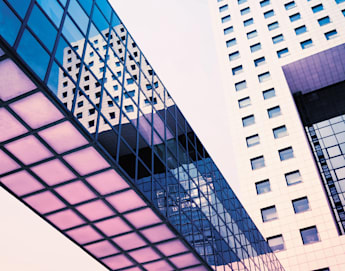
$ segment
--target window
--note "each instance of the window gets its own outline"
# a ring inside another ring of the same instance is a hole
[[[271,17],[275,15],[274,10],[270,10],[264,13],[264,18],[266,18],[266,19]]]
[[[254,60],[255,67],[261,66],[261,65],[265,64],[265,57],[261,57],[259,58]]]
[[[240,65],[238,66],[237,66],[233,68],[232,69],[232,74],[235,75],[239,74],[239,73],[243,72],[243,67],[244,66]]]
[[[313,13],[316,13],[322,11],[324,9],[322,4],[319,4],[313,7],[312,8]]]
[[[245,80],[235,83],[235,87],[236,91],[237,91],[247,88],[247,84]]]
[[[124,93],[125,98],[134,97],[135,95],[135,90],[132,90]]]
[[[276,236],[275,236],[267,238],[268,245],[269,245],[273,252],[276,252],[284,250],[285,248],[283,237],[282,235],[278,235]]]
[[[259,144],[260,142],[260,140],[258,134],[255,135],[251,136],[250,136],[246,138],[247,147],[251,147]]]
[[[233,32],[233,26],[231,26],[224,29],[224,35],[226,35]]]
[[[297,36],[298,35],[305,33],[307,30],[306,26],[304,25],[302,26],[301,26],[297,28],[295,28],[295,32]]]
[[[289,10],[295,7],[296,7],[296,5],[294,1],[290,1],[292,2],[287,3],[284,5],[286,10]]]
[[[263,91],[263,96],[265,100],[269,99],[276,96],[275,91],[275,90],[276,89],[273,88]]]
[[[217,2],[220,2],[224,0],[222,0],[217,0]]]
[[[242,120],[243,127],[245,127],[255,124],[255,120],[254,115],[248,115],[250,116],[243,117]]]
[[[230,15],[228,15],[226,16],[222,18],[221,17],[221,22],[224,23],[225,23],[231,20],[231,19]]]
[[[330,31],[326,33],[325,34],[326,39],[329,40],[336,37],[337,33],[337,31],[335,30],[331,30],[333,31]]]
[[[302,180],[299,170],[295,170],[297,171],[290,172],[285,174],[285,180],[286,178],[287,185],[291,185],[296,184],[302,182]]]
[[[240,12],[242,16],[247,14],[250,13],[250,8],[248,7],[245,8],[240,11]]]
[[[274,22],[270,24],[268,24],[268,30],[271,31],[275,29],[279,28],[279,23],[278,22]]]
[[[77,106],[78,108],[83,106],[83,101],[81,101],[77,103]]]
[[[257,35],[257,30],[253,30],[253,31],[247,33],[247,38],[250,39],[251,39],[257,36],[258,34]]]
[[[289,52],[288,48],[283,48],[285,49],[278,50],[277,53],[278,58],[281,58],[286,56],[290,53]]]
[[[322,269],[312,270],[315,271],[330,271],[330,269],[328,268],[320,268]]]
[[[318,19],[318,22],[320,26],[322,26],[330,23],[331,22],[329,16],[328,16]]]
[[[263,7],[264,7],[270,4],[270,0],[264,0],[260,2],[260,6]]]
[[[258,75],[258,79],[260,83],[262,83],[271,79],[270,73],[268,72],[264,72],[266,73],[261,73],[263,74]]]
[[[268,114],[269,118],[273,118],[278,116],[281,115],[281,111],[280,106],[277,106],[267,109]]]
[[[265,180],[263,181],[258,182],[254,185],[256,185],[256,190],[258,195],[261,194],[263,194],[271,191],[270,183],[269,180]]]
[[[345,2],[345,0],[336,0],[334,1],[338,4]]]
[[[252,170],[261,169],[259,168],[265,167],[265,163],[264,158],[263,156],[261,156],[254,158],[250,159],[251,165]]]
[[[257,43],[257,44],[252,45],[251,44],[250,49],[252,53],[257,51],[261,49],[261,43]]]
[[[229,47],[233,46],[237,44],[236,39],[237,38],[233,38],[233,39],[226,41],[226,46]]]
[[[89,128],[93,127],[95,125],[95,121],[93,120],[92,120],[88,122]]]
[[[133,105],[127,105],[126,107],[125,105],[125,110],[128,112],[133,112],[134,110],[134,109]]]
[[[246,0],[238,0],[238,4],[243,4],[244,3],[248,1]]]
[[[251,102],[250,97],[246,97],[244,98],[243,98],[239,100],[238,99],[239,108],[243,108],[251,105]]]
[[[115,112],[110,112],[112,113],[109,113],[110,118],[113,119],[115,118]]]
[[[300,232],[302,239],[303,244],[308,244],[318,242],[320,241],[318,234],[318,232],[316,226],[311,226],[313,227],[303,228],[305,229],[300,229]]]
[[[228,5],[224,5],[220,7],[219,8],[219,12],[223,12],[227,10],[228,10]]]
[[[253,18],[251,18],[249,19],[244,21],[243,23],[245,27],[246,27],[254,23],[254,22]]]
[[[342,13],[345,17],[345,8],[343,11],[342,9]]]
[[[293,22],[298,20],[302,18],[301,17],[300,13],[295,13],[297,14],[294,14],[290,16],[289,17],[290,21]]]
[[[300,44],[302,48],[302,49],[306,49],[314,45],[313,44],[313,43],[311,39],[307,39],[309,40],[306,40],[300,43]]]
[[[272,37],[272,40],[273,44],[274,44],[284,41],[284,37],[283,34],[282,34]]]
[[[308,199],[307,197],[303,197],[298,199],[292,200],[292,204],[294,209],[294,211],[296,214],[299,213],[304,212],[310,209]]]
[[[285,125],[278,127],[273,129],[274,138],[276,139],[284,137],[288,135],[287,129]]]
[[[292,147],[289,147],[278,151],[279,153],[280,160],[283,161],[293,158],[294,158],[294,155]]]
[[[230,53],[229,56],[229,60],[232,61],[239,58],[240,56],[240,55],[239,51],[235,51],[237,52]]]
[[[109,107],[113,107],[114,105],[115,104],[111,101],[108,101],[108,105]]]
[[[261,209],[261,213],[263,222],[266,222],[274,220],[278,218],[276,210],[276,208],[275,206],[271,206],[266,208]]]

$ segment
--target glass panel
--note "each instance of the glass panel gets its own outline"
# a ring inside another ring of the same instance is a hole
[[[303,229],[300,230],[300,231],[302,238],[303,244],[308,244],[320,241],[318,234],[318,232],[316,226],[314,226],[309,228]]]
[[[304,198],[297,199],[292,201],[293,206],[294,210],[295,213],[299,213],[304,212],[308,210],[309,210],[309,203],[307,197],[302,197]]]
[[[287,148],[282,150],[279,150],[279,152],[280,160],[282,161],[293,158],[294,156],[293,150],[292,147]]]
[[[266,222],[277,219],[278,218],[277,216],[276,207],[274,206],[270,206],[272,207],[266,207],[268,208],[261,209],[261,213],[263,222]]]
[[[261,194],[263,194],[271,191],[270,183],[269,180],[265,180],[260,182],[259,182],[255,184],[256,186],[256,190],[258,195]]]
[[[8,1],[21,17],[24,18],[30,3],[30,0],[24,0],[20,1],[16,0],[8,0]],[[1,7],[0,7],[1,10],[3,8]]]
[[[54,22],[55,26],[59,27],[63,13],[63,10],[56,0],[36,0],[48,16],[53,22]]]

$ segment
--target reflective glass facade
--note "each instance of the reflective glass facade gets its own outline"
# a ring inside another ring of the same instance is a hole
[[[49,1],[33,0],[21,5],[16,1],[0,0],[1,61],[0,66],[0,113],[3,133],[0,138],[0,159],[5,162],[0,167],[1,185],[108,268],[115,270],[284,270],[195,134],[149,63],[108,2],[104,0],[55,0]]]

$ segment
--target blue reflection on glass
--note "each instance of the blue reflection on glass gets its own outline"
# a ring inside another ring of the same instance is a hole
[[[51,91],[52,89],[53,93],[57,95],[59,79],[59,67],[54,61],[51,69],[49,78],[47,84]]]
[[[63,10],[56,0],[37,0],[37,1],[42,8],[54,23],[57,27],[59,27],[63,13]]]
[[[91,10],[93,2],[92,4],[92,0],[81,0],[77,2],[79,2],[79,3],[83,8],[88,15],[90,15]]]
[[[28,24],[33,31],[49,50],[52,51],[55,41],[57,32],[56,30],[46,17],[36,5],[35,5],[30,15],[29,19]]]
[[[118,14],[113,13],[112,16],[111,26],[113,27],[117,25],[121,24],[121,22],[118,16],[116,15]]]
[[[95,6],[94,8],[93,15],[93,21],[100,32],[101,31],[102,31],[108,28],[109,28],[109,23],[107,22],[102,14],[99,9]]]
[[[0,4],[0,34],[11,46],[14,43],[19,30],[21,24],[19,20],[5,4],[1,1]]]
[[[43,79],[48,65],[49,60],[49,56],[47,52],[43,49],[36,39],[30,34],[28,30],[25,30],[25,31],[19,44],[17,51],[18,53],[23,59],[33,70],[41,79]]]
[[[21,17],[24,18],[25,15],[30,3],[30,0],[20,0],[22,1],[14,0],[8,0],[8,1]]]
[[[80,6],[76,1],[77,0],[71,0],[69,6],[68,11],[72,17],[81,29],[82,30],[85,35],[86,33],[89,19]]]
[[[62,31],[63,34],[70,43],[82,40],[84,39],[84,37],[72,21],[69,17],[70,16],[66,16],[66,17]]]
[[[110,21],[110,18],[112,9],[109,4],[106,0],[96,0],[96,4],[97,4],[99,8],[105,16],[106,18],[106,19]]]

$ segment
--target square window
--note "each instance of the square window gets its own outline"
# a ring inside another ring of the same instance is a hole
[[[345,8],[343,11],[342,9],[342,13],[345,17]]]
[[[288,186],[290,185],[297,184],[302,182],[302,180],[299,170],[295,170],[297,171],[290,172],[285,174],[285,176],[286,182]]]
[[[238,66],[237,66],[233,68],[232,69],[232,74],[235,75],[239,74],[239,73],[243,72],[243,67],[244,66],[240,65]]]
[[[281,111],[280,106],[275,106],[275,107],[267,109],[268,114],[269,118],[273,118],[278,116],[281,115]]]
[[[302,18],[301,17],[300,13],[295,13],[297,14],[294,14],[290,16],[289,17],[290,21],[293,22],[298,20]]]
[[[334,1],[338,4],[345,2],[345,0],[336,0]]]
[[[260,6],[263,7],[264,7],[270,4],[270,0],[264,0],[260,2]]]
[[[279,153],[280,160],[283,161],[293,158],[294,158],[294,155],[292,147],[289,147],[278,151]]]
[[[325,34],[326,39],[329,40],[336,37],[337,35],[337,31],[335,30],[331,30],[333,31],[330,31],[326,33]]]
[[[278,51],[277,50],[277,54],[278,58],[281,58],[286,56],[290,53],[289,52],[288,48],[283,48],[285,49],[282,49]]]
[[[236,39],[237,38],[232,38],[234,39],[231,39],[227,41],[226,42],[226,46],[229,47],[233,46],[237,44]]]
[[[297,36],[298,35],[302,34],[308,31],[307,30],[307,29],[305,25],[299,27],[294,29]]]
[[[328,268],[320,268],[322,269],[312,270],[315,271],[330,271],[330,269]]]
[[[254,60],[255,67],[261,66],[261,65],[265,64],[265,57],[261,57],[259,58]]]
[[[252,45],[251,44],[250,49],[252,53],[257,51],[261,49],[261,43],[257,43],[257,44]]]
[[[313,227],[303,228],[305,229],[300,229],[300,233],[302,238],[302,241],[304,245],[307,244],[318,242],[320,241],[318,233],[316,226],[311,226]]]
[[[270,183],[268,179],[263,181],[258,182],[254,185],[256,185],[256,190],[258,195],[261,194],[263,194],[271,191]]]
[[[268,72],[264,72],[266,73],[259,74],[258,77],[259,82],[262,83],[271,79],[270,73]]]
[[[284,137],[288,135],[287,129],[285,125],[278,127],[273,129],[274,138],[276,139]]]
[[[253,24],[254,22],[253,18],[252,18],[245,20],[243,23],[245,27],[246,27]]]
[[[309,204],[308,198],[307,197],[303,197],[298,199],[292,200],[292,204],[294,209],[295,214],[307,211],[310,209]]]
[[[240,55],[239,51],[235,51],[237,52],[230,53],[229,56],[229,60],[232,61],[239,58],[240,56]]]
[[[254,115],[248,115],[250,116],[243,117],[242,120],[243,127],[245,127],[255,124],[255,119]]]
[[[283,34],[282,34],[272,37],[272,40],[273,44],[276,44],[281,42],[284,41],[284,37]]]
[[[296,3],[294,1],[290,1],[292,2],[287,3],[284,5],[286,10],[292,9],[292,8],[296,7]]]
[[[238,4],[243,4],[244,3],[248,1],[246,0],[238,0]]]
[[[274,22],[270,24],[267,25],[269,31],[271,31],[275,29],[279,28],[279,24],[276,20],[276,22]]]
[[[219,8],[219,12],[223,12],[227,10],[228,10],[228,5],[224,5],[220,7]]]
[[[263,96],[265,100],[268,99],[272,98],[276,96],[275,91],[275,90],[276,89],[273,88],[263,91]]]
[[[252,147],[256,145],[260,144],[260,139],[258,135],[258,134],[255,135],[247,137],[246,138],[247,147]]]
[[[268,222],[273,220],[278,219],[276,208],[275,206],[271,206],[266,208],[261,209],[261,213],[263,222]]]
[[[224,29],[224,35],[226,35],[233,32],[233,26],[231,26]]]
[[[329,16],[328,16],[318,19],[318,22],[320,26],[322,26],[330,23],[331,22]]]
[[[312,8],[313,13],[316,13],[322,11],[324,9],[322,4],[319,4],[313,7]]]
[[[255,37],[257,37],[258,33],[257,35],[257,30],[253,30],[253,31],[247,33],[247,39],[251,39]]]
[[[282,235],[278,235],[276,236],[275,236],[267,238],[268,245],[269,245],[273,252],[278,252],[284,250],[285,248],[283,237]]]
[[[221,22],[224,23],[229,22],[231,19],[230,15],[228,15],[226,16],[221,18]]]
[[[235,83],[235,87],[236,91],[239,91],[244,89],[248,87],[247,86],[246,80],[245,80]]]
[[[266,19],[274,16],[275,15],[274,10],[270,10],[264,13],[264,18]]]
[[[240,12],[242,16],[247,14],[250,13],[250,9],[251,8],[247,7],[241,10],[240,11]]]
[[[125,105],[125,110],[128,112],[134,112],[134,108],[133,105],[127,105],[126,107]]]
[[[300,43],[300,44],[302,48],[302,49],[306,49],[312,47],[313,45],[313,43],[311,39],[307,39],[309,40],[306,40]]]
[[[264,156],[260,156],[255,158],[250,159],[252,171],[253,170],[259,169],[265,167],[265,163]]]
[[[251,105],[251,102],[250,97],[246,97],[244,98],[243,98],[239,100],[238,99],[239,108],[243,108]]]

